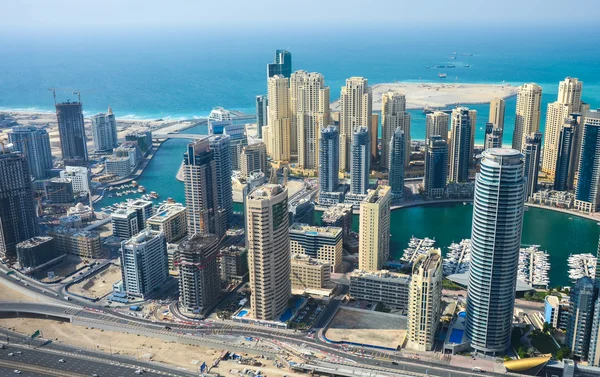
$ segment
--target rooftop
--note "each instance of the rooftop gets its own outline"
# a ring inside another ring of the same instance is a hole
[[[299,223],[295,223],[290,226],[290,231],[303,233],[310,236],[336,236],[342,232],[342,228],[338,227],[326,227],[312,226],[307,224]]]
[[[147,220],[149,222],[162,222],[167,221],[173,217],[174,216],[186,211],[186,207],[185,207],[181,205],[176,205],[174,206],[170,206],[154,215]]]
[[[163,234],[162,232],[150,230],[151,229],[147,228],[142,231],[136,235],[129,239],[125,241],[124,242],[125,245],[131,245],[131,246],[144,243],[150,240],[160,236]]]
[[[39,245],[53,240],[53,238],[48,236],[37,236],[39,237],[34,237],[27,240],[21,242],[17,244],[18,249],[19,248],[27,248],[34,247]]]
[[[374,190],[368,190],[367,195],[363,201],[363,203],[376,203],[380,201],[381,201],[390,190],[390,187],[381,185]]]
[[[54,228],[48,233],[64,234],[68,234],[74,237],[87,237],[85,238],[99,237],[99,233],[94,231],[83,230],[81,229],[59,226]]]
[[[382,270],[375,272],[370,272],[362,270],[354,270],[350,276],[353,277],[370,278],[374,279],[391,280],[398,280],[407,283],[410,281],[410,275],[407,275],[399,273],[391,272],[387,270]]]
[[[285,187],[279,184],[266,184],[255,189],[248,194],[248,199],[253,200],[258,200],[269,199],[285,191]]]
[[[323,266],[330,265],[329,261],[325,261],[317,259],[312,258],[304,254],[291,254],[291,264],[302,265],[319,266]]]
[[[323,220],[332,220],[348,214],[352,215],[352,206],[353,205],[340,203],[333,206],[328,207],[324,212],[322,216]]]

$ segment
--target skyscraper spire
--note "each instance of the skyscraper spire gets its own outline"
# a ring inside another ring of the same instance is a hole
[[[113,114],[111,106],[109,105],[107,112],[107,115],[111,115]]]

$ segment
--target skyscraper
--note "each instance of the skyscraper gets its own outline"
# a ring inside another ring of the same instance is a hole
[[[169,277],[168,268],[167,246],[163,233],[147,229],[134,236],[130,239],[122,242],[120,252],[122,280],[124,290],[127,294],[139,297],[146,298],[152,293],[162,288]]]
[[[224,216],[220,220],[221,222],[220,227],[222,233],[233,220],[233,202],[231,176],[232,176],[232,169],[230,139],[230,135],[214,135],[209,137],[210,148],[213,153],[213,157],[215,162],[217,186],[218,207],[222,212]]]
[[[515,120],[515,124],[513,133],[512,148],[519,151],[522,149],[526,136],[539,130],[540,122],[541,106],[542,88],[538,85],[534,83],[529,83],[521,86],[518,91]]]
[[[201,139],[188,144],[188,148],[187,152],[184,156],[184,180],[185,196],[187,209],[188,235],[192,236],[195,234],[217,234],[220,238],[226,229],[220,229],[221,216],[227,216],[219,210],[218,203],[218,185],[216,163],[214,157],[214,153],[210,148],[209,139]]]
[[[15,126],[8,135],[10,143],[14,144],[14,150],[22,152],[27,159],[30,169],[31,174],[38,180],[46,179],[49,176],[48,171],[53,167],[49,135],[45,129],[38,128],[30,126]]]
[[[587,358],[589,366],[593,366],[597,367],[600,366],[600,299],[596,299],[594,307],[594,314],[591,328],[589,349]]]
[[[351,187],[350,192],[353,194],[366,194],[369,186],[370,162],[370,139],[367,127],[357,127],[352,137],[351,154]]]
[[[484,151],[481,160],[481,169],[476,178],[472,231],[472,253],[468,287],[466,333],[472,347],[478,352],[489,354],[504,353],[510,344],[516,283],[524,210],[525,180],[523,176],[523,162],[521,153],[511,149],[492,148]]]
[[[268,92],[269,114],[268,118],[269,126],[269,139],[270,147],[267,149],[271,152],[271,157],[276,163],[283,164],[287,164],[290,160],[290,125],[289,92],[289,80],[285,77],[281,75],[276,75],[268,78]]]
[[[389,143],[389,161],[388,163],[389,169],[388,177],[390,189],[391,187],[392,204],[396,205],[402,202],[403,198],[404,184],[404,165],[406,143],[405,134],[401,127],[397,127]]]
[[[291,296],[291,282],[289,277],[291,269],[289,233],[288,202],[288,189],[278,184],[268,184],[255,189],[246,197],[245,210],[247,228],[246,235],[246,243],[248,250],[249,282],[252,293],[250,298],[251,310],[250,316],[256,319],[267,320],[277,320],[286,309],[288,301]]]
[[[493,148],[502,148],[502,129],[498,128],[494,128],[494,123],[486,123],[485,128],[485,134],[484,149]]]
[[[248,177],[250,173],[259,171],[267,175],[267,155],[266,146],[264,142],[259,142],[247,146],[243,148],[241,159],[241,171],[244,176]]]
[[[490,110],[488,122],[494,124],[493,129],[499,129],[504,130],[505,104],[505,100],[501,98],[494,98],[490,103]]]
[[[340,126],[339,130],[340,138],[340,171],[351,171],[351,148],[353,135],[357,127],[366,127],[367,131],[371,129],[372,114],[372,94],[371,89],[368,85],[368,80],[362,77],[352,77],[346,80],[346,85],[341,89],[340,100]]]
[[[241,170],[241,157],[244,146],[245,148],[248,144],[248,141],[246,132],[245,125],[241,124],[232,124],[224,127],[223,134],[229,136],[229,159],[232,170]]]
[[[471,161],[472,155],[470,155],[471,135],[472,127],[469,109],[464,107],[458,107],[452,110],[451,127],[451,144],[449,160],[450,169],[449,170],[449,181],[457,183],[468,182],[469,165]]]
[[[568,77],[559,83],[559,91],[557,101],[552,103],[548,104],[544,140],[543,158],[542,171],[546,173],[550,179],[555,179],[556,165],[558,159],[559,147],[559,141],[561,130],[570,114],[579,112],[581,108],[581,99],[582,83],[575,78]]]
[[[447,183],[448,173],[448,143],[440,136],[434,135],[427,139],[425,156],[423,188],[427,196],[431,198],[440,198],[444,195],[444,191]]]
[[[84,120],[82,110],[82,104],[79,102],[67,102],[61,103],[56,103],[56,110],[62,155],[65,165],[76,166],[86,166],[88,159],[87,145],[84,126]]]
[[[292,71],[292,56],[290,52],[282,49],[276,50],[275,61],[267,65],[267,77],[269,78],[273,77],[277,75],[282,75],[283,77],[290,78]]]
[[[443,272],[442,267],[443,263],[440,249],[430,249],[426,254],[418,256],[413,266],[409,292],[408,315],[408,332],[407,336],[408,340],[407,348],[422,351],[429,351],[433,348],[436,334],[440,319],[442,304],[442,288]]]
[[[575,207],[580,210],[588,212],[597,212],[600,208],[600,112],[587,112],[582,122],[582,134],[578,173],[578,177],[575,200]]]
[[[426,140],[436,135],[440,136],[444,141],[448,141],[448,135],[449,115],[444,112],[440,111],[435,111],[426,115],[426,134],[425,136]]]
[[[573,356],[585,359],[587,359],[590,342],[590,338],[594,315],[594,306],[596,294],[593,280],[586,276],[578,280],[570,292],[569,313],[569,320],[565,340],[565,345],[570,348]]]
[[[92,134],[94,145],[95,152],[109,152],[118,146],[117,127],[116,120],[111,108],[109,106],[107,114],[101,113],[91,117],[91,122]]]
[[[217,258],[219,253],[219,239],[214,235],[203,235],[197,234],[179,245],[179,297],[180,307],[184,312],[191,313],[200,313],[209,309],[218,297],[220,293],[220,272]]]
[[[339,185],[339,135],[337,127],[331,125],[322,129],[321,132],[319,151],[319,168],[318,172],[319,182],[319,192],[333,192],[337,190]]]
[[[266,95],[260,95],[256,97],[256,115],[257,133],[257,137],[262,140],[262,128],[268,124],[268,100]]]
[[[0,154],[0,258],[4,260],[14,260],[16,256],[16,245],[21,242],[38,235],[37,218],[34,205],[33,191],[27,159],[24,155],[17,153]]]
[[[554,190],[563,191],[572,190],[573,187],[575,171],[577,167],[575,164],[576,154],[576,141],[578,130],[578,125],[577,120],[570,118],[564,120],[564,124],[561,128],[558,143],[558,150],[554,176]]]
[[[540,162],[542,134],[540,131],[526,136],[522,152],[525,158],[524,163],[524,176],[526,180],[525,193],[525,200],[527,200],[537,191],[538,181],[538,175]]]
[[[411,141],[410,134],[410,115],[406,110],[406,99],[404,94],[393,92],[383,93],[382,100],[382,142],[381,165],[388,170],[392,167],[389,165],[390,159],[390,142],[394,136],[396,129],[399,128],[404,132],[405,143],[403,148],[405,155],[402,161],[405,167],[410,161],[410,145]]]
[[[391,191],[389,186],[379,186],[374,190],[369,190],[365,199],[360,203],[359,232],[359,269],[367,271],[380,271],[389,258],[390,232],[390,221]]]
[[[318,142],[320,130],[329,124],[330,93],[329,88],[324,85],[324,77],[318,73],[310,73],[303,71],[296,71],[291,75],[290,82],[290,145],[291,155],[298,157],[298,166],[305,169],[316,170],[318,167]]]

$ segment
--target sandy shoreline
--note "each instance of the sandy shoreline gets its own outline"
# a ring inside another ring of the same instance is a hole
[[[504,98],[508,98],[516,95],[519,87],[508,84],[476,84],[454,83],[450,82],[432,83],[416,83],[404,82],[375,84],[371,86],[373,95],[373,111],[380,111],[381,107],[382,95],[387,92],[398,92],[406,95],[407,109],[421,109],[427,106],[437,108],[442,108],[460,104],[477,104],[488,103],[493,99],[497,97]],[[339,112],[340,106],[339,100],[331,103],[331,109]]]

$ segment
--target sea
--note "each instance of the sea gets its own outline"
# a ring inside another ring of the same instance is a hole
[[[118,117],[134,119],[189,119],[207,116],[213,107],[219,106],[248,113],[254,112],[255,95],[266,94],[266,64],[273,61],[275,49],[287,49],[293,53],[293,68],[322,73],[331,89],[332,101],[339,97],[339,90],[349,76],[365,76],[371,84],[399,81],[416,82],[439,82],[438,69],[426,69],[426,65],[455,64],[456,68],[447,70],[447,83],[506,83],[517,85],[527,82],[536,82],[543,87],[542,131],[544,127],[546,105],[556,99],[558,82],[567,76],[576,77],[583,81],[583,100],[595,108],[600,107],[600,77],[598,73],[600,29],[586,29],[585,24],[570,28],[486,30],[456,31],[452,28],[442,31],[425,27],[421,30],[404,30],[401,25],[387,25],[377,30],[272,30],[267,33],[227,28],[208,34],[193,30],[147,30],[115,35],[105,31],[101,35],[89,30],[82,34],[32,36],[28,35],[0,35],[0,110],[53,111],[53,99],[49,88],[56,88],[57,100],[75,99],[73,92],[80,90],[86,116],[104,111],[110,106]],[[565,259],[572,253],[595,253],[600,230],[596,222],[562,213],[532,208],[524,214],[523,243],[537,245],[551,254],[551,285],[570,285]],[[411,236],[435,238],[445,254],[448,244],[470,237],[472,206],[457,204],[416,207],[393,211],[391,221],[391,254],[400,257]],[[149,190],[157,191],[163,201],[167,196],[184,203],[183,183],[174,180],[188,141],[173,138],[162,145],[138,181]],[[424,139],[425,117],[420,110],[412,110],[411,136],[415,140]],[[507,99],[504,144],[511,144],[516,98]],[[466,105],[478,111],[476,142],[481,143],[489,109],[488,104]],[[97,207],[103,207],[125,199],[115,197],[103,199]],[[206,134],[206,126],[199,126],[185,132]]]
[[[556,99],[558,82],[567,76],[576,77],[583,81],[583,100],[595,108],[600,106],[600,78],[597,67],[600,57],[597,41],[600,37],[600,30],[579,25],[565,33],[564,28],[483,30],[476,29],[442,30],[423,26],[422,30],[403,29],[401,25],[346,30],[337,28],[256,31],[245,29],[237,30],[224,25],[223,29],[212,33],[196,30],[132,30],[128,33],[90,30],[58,36],[49,31],[47,35],[0,35],[0,110],[53,111],[53,99],[49,88],[56,88],[57,100],[76,99],[75,92],[80,90],[86,116],[105,111],[110,105],[118,117],[137,119],[190,119],[207,116],[213,107],[219,106],[248,113],[255,113],[255,95],[266,94],[266,64],[273,61],[276,48],[288,49],[292,54],[293,68],[322,73],[331,89],[331,101],[336,100],[347,77],[364,76],[373,84],[399,81],[414,82],[484,83],[520,85],[526,82],[535,82],[543,87],[542,125],[544,129],[546,105]],[[488,104],[466,105],[478,111],[476,141],[481,144],[489,110]],[[425,117],[421,110],[412,110],[412,140],[424,139]],[[516,98],[507,100],[504,142],[511,143]],[[447,79],[438,78],[439,69],[425,67],[453,63],[457,68],[445,69]]]

